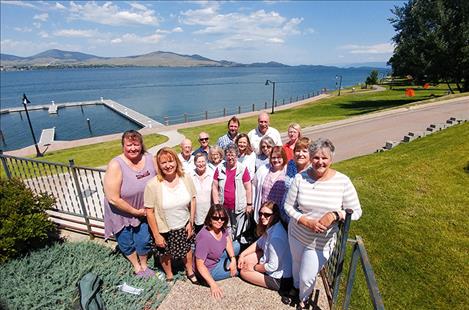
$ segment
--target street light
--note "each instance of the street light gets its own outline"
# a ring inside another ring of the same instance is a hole
[[[336,75],[336,87],[337,85],[337,79],[339,79],[339,87],[338,96],[340,96],[341,87],[342,79],[342,75]]]
[[[27,107],[28,104],[31,103],[28,99],[24,93],[23,96],[23,103],[25,111],[28,121],[31,132],[36,150],[36,157],[42,157],[43,155],[40,151],[37,144],[35,135],[33,129],[30,119]]]
[[[272,99],[272,107],[271,107],[272,109],[271,114],[274,114],[274,108],[275,92],[275,87],[276,83],[275,81],[267,80],[266,79],[265,86],[271,85],[270,84],[270,82],[273,86]]]

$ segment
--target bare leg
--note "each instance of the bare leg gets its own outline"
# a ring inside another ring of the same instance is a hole
[[[148,268],[147,259],[148,259],[147,255],[139,255],[139,259],[141,268],[142,271],[147,269]]]
[[[186,272],[187,275],[191,275],[194,274],[192,262],[193,256],[192,250],[189,250],[186,255],[186,256],[183,260],[185,266]]]
[[[243,268],[240,272],[240,276],[246,281],[259,286],[263,287],[267,287],[267,285],[265,281],[264,274],[256,271],[252,270],[253,266],[257,264],[259,261],[259,253],[252,253],[246,256],[245,257],[245,261],[247,265],[248,270],[244,269]]]
[[[173,279],[174,276],[172,271],[171,260],[171,256],[169,255],[164,255],[160,257],[160,261],[164,271],[166,275],[166,279]]]
[[[133,266],[135,274],[136,273],[137,273],[144,270],[141,266],[139,262],[138,257],[136,253],[137,252],[133,252],[133,253],[125,257],[130,261]]]

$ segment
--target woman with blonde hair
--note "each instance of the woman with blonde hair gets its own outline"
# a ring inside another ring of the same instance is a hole
[[[240,133],[235,139],[235,143],[238,147],[239,153],[238,162],[243,164],[249,171],[251,178],[253,178],[255,173],[255,169],[256,155],[252,148],[248,135],[244,133]]]
[[[156,157],[158,168],[157,176],[150,180],[146,186],[144,196],[144,204],[147,211],[147,220],[154,238],[157,252],[160,257],[160,261],[166,276],[167,281],[173,281],[172,259],[183,259],[188,279],[193,283],[198,283],[193,272],[192,259],[192,247],[194,243],[194,223],[196,203],[196,191],[192,180],[189,173],[184,174],[182,164],[175,151],[166,146],[158,151]]]

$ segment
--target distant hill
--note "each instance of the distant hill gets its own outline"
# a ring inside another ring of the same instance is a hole
[[[392,67],[388,66],[386,62],[364,62],[362,63],[348,63],[336,64],[335,66],[339,67],[348,68],[353,67],[358,68],[362,67],[371,68],[384,68],[389,69]]]
[[[272,61],[268,62],[259,62],[248,64],[244,64],[226,60],[213,60],[197,54],[191,55],[186,55],[162,51],[158,51],[145,54],[122,57],[103,57],[79,52],[67,51],[56,49],[51,49],[29,57],[22,57],[6,54],[0,54],[0,64],[3,70],[33,69],[40,68],[58,68],[81,67],[122,67],[129,66],[152,67],[291,67],[284,64]],[[386,63],[380,63],[343,64],[336,67],[359,67],[386,68]],[[333,66],[301,65],[299,67],[321,69],[331,68]]]
[[[40,68],[49,67],[84,67],[107,66],[138,66],[161,67],[186,67],[209,66],[239,66],[243,64],[227,61],[217,61],[198,55],[183,55],[170,52],[158,51],[146,54],[123,57],[101,57],[94,55],[77,52],[65,51],[53,49],[28,57],[21,57],[5,54],[0,54],[1,66],[5,68],[24,67]]]

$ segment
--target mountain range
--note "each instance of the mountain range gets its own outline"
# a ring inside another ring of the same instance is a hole
[[[287,65],[276,62],[257,63],[245,64],[224,60],[219,61],[210,59],[196,54],[192,55],[184,55],[171,52],[158,51],[140,55],[121,57],[103,57],[79,52],[65,51],[57,49],[51,49],[35,55],[27,57],[22,57],[6,54],[0,54],[0,65],[3,70],[46,68],[83,67],[100,67],[107,66],[112,67],[133,66],[156,67],[289,67]],[[372,66],[376,68],[381,66]],[[386,67],[384,63],[382,67]]]

